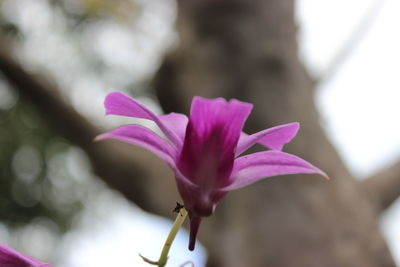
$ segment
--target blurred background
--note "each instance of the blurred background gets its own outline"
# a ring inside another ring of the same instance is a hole
[[[30,101],[34,96],[23,92],[13,83],[1,63],[0,80],[0,241],[33,256],[62,267],[145,266],[138,256],[138,252],[150,258],[157,258],[174,216],[160,217],[146,212],[124,197],[118,190],[110,188],[95,172],[85,147],[64,137],[37,106],[40,101]],[[159,100],[160,94],[155,94],[153,80],[166,56],[179,47],[182,40],[175,27],[178,14],[177,2],[170,0],[0,0],[0,44],[2,57],[11,56],[27,73],[46,86],[53,88],[61,99],[97,128],[104,130],[132,122],[132,118],[104,117],[103,100],[106,94],[113,91],[122,91],[134,97],[159,113],[163,113]],[[400,36],[395,34],[400,22],[400,2],[393,0],[314,1],[298,0],[294,5],[300,59],[316,82],[315,103],[320,113],[320,122],[351,174],[359,179],[364,179],[396,162],[400,156],[400,127],[398,122],[400,87]],[[382,215],[380,227],[396,262],[400,265],[400,203],[395,203]],[[205,266],[208,251],[200,245],[193,254],[186,250],[187,231],[181,231],[170,255],[170,266],[178,266],[189,259],[197,266]],[[172,173],[167,177],[158,177],[174,185]]]

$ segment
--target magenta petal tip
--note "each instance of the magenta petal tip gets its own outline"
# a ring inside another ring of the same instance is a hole
[[[201,221],[201,217],[197,216],[192,216],[190,219],[190,231],[189,244],[188,249],[192,252],[195,248],[196,239],[199,228]]]

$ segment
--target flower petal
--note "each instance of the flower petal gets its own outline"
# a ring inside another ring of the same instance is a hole
[[[168,127],[160,118],[160,117],[140,103],[132,98],[122,93],[118,92],[114,92],[107,95],[104,103],[106,110],[106,114],[119,115],[140,118],[146,119],[154,121],[161,130],[170,141],[180,150],[182,146],[182,141],[173,130]]]
[[[246,103],[235,100],[227,101],[221,98],[213,99],[206,99],[199,97],[194,97],[192,104],[190,117],[186,132],[185,140],[179,160],[178,166],[182,173],[194,183],[206,190],[222,187],[228,184],[233,165],[234,153],[244,123],[252,108],[251,104]]]
[[[199,228],[201,221],[201,217],[197,216],[194,216],[190,217],[190,232],[188,249],[191,251],[193,251],[195,247],[196,239]]]
[[[29,256],[23,254],[5,245],[0,243],[0,266],[9,267],[52,267],[52,265],[44,263],[36,259]]]
[[[268,148],[277,150],[281,150],[285,144],[289,143],[296,135],[301,125],[297,122],[281,125],[264,130],[251,135],[248,135],[244,133],[241,134],[236,151],[236,157],[242,153],[249,148],[257,143],[261,144]]]
[[[147,149],[152,152],[158,156],[170,166],[175,168],[175,161],[177,157],[177,151],[167,142],[159,136],[150,130],[142,126],[138,125],[126,125],[105,133],[98,136],[95,140],[114,139],[120,140],[129,143],[140,146]]]
[[[293,174],[301,173],[308,174],[318,174],[327,178],[326,174],[308,162],[294,155],[279,151],[263,151],[244,156],[236,159],[234,165],[234,169],[232,173],[233,183],[222,190],[228,191],[238,189],[253,183],[257,181],[268,177],[280,175]]]
[[[185,137],[186,129],[188,123],[188,119],[186,115],[178,113],[170,113],[168,114],[159,116],[160,120],[170,129],[179,137],[182,143],[183,143],[184,137]]]

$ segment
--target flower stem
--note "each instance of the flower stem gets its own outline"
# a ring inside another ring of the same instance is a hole
[[[141,255],[140,256],[144,261],[152,265],[156,265],[160,267],[164,267],[166,265],[168,258],[168,254],[174,240],[178,231],[182,225],[187,215],[187,212],[185,208],[181,208],[177,216],[163,247],[161,254],[158,260],[159,261],[152,261],[145,257]]]

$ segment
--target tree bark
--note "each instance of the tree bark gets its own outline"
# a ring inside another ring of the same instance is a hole
[[[388,168],[381,171],[364,180],[360,184],[363,189],[369,196],[377,211],[383,212],[387,208],[394,202],[396,201],[400,194],[400,162],[397,163]]]
[[[319,118],[314,103],[313,81],[298,58],[294,12],[294,2],[290,0],[203,0],[178,0],[179,11],[177,25],[180,38],[180,46],[168,56],[161,67],[154,84],[162,106],[167,111],[187,112],[193,94],[209,97],[223,96],[229,98],[233,97],[253,103],[255,107],[246,127],[247,131],[252,132],[276,125],[296,121],[301,122],[301,130],[294,142],[287,146],[286,151],[300,156],[324,170],[330,177],[330,182],[316,177],[303,175],[273,178],[230,194],[217,209],[212,218],[205,220],[200,231],[200,238],[209,249],[210,257],[208,266],[242,267],[247,266],[279,267],[390,266],[395,266],[378,227],[379,214],[372,202],[347,170],[319,124]]]

